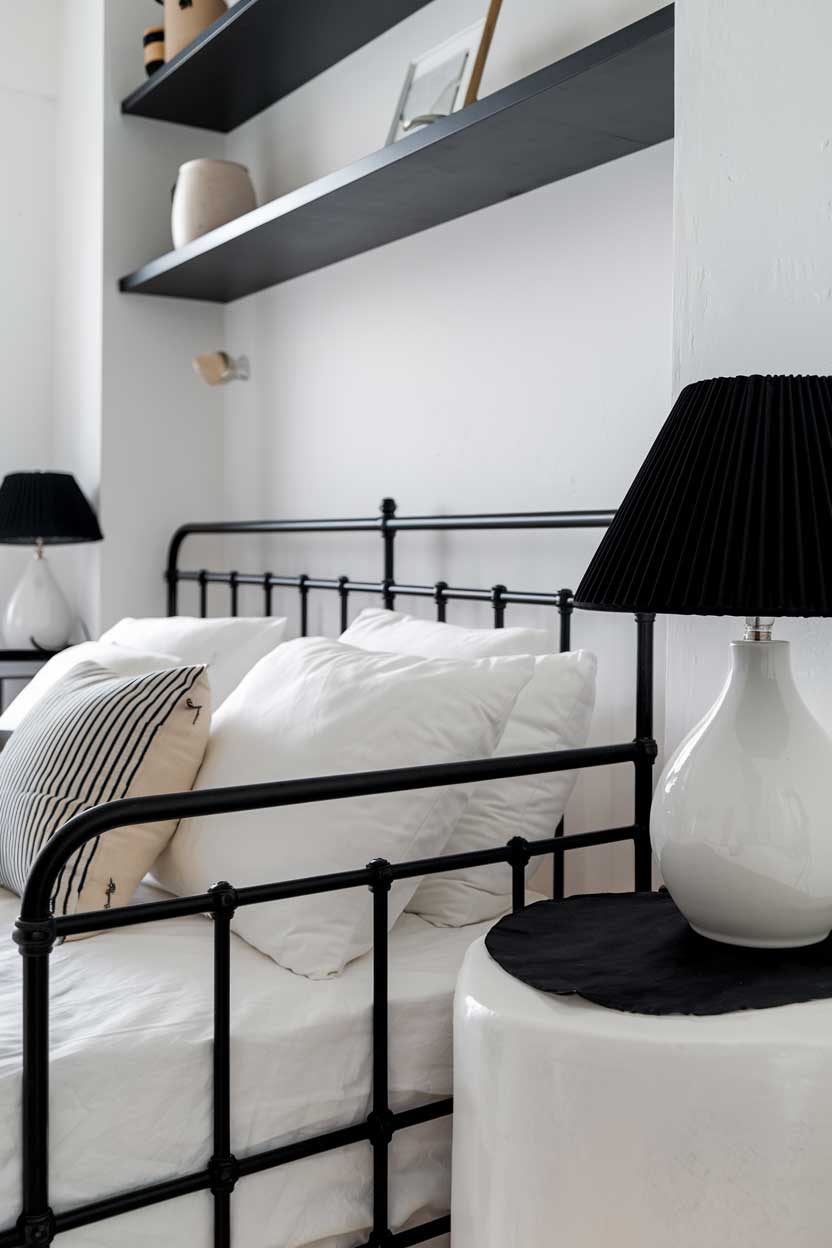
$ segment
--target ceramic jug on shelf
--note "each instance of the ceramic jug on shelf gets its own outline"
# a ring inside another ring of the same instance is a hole
[[[226,7],[222,0],[164,0],[165,22],[165,57],[168,62],[203,31],[207,27],[226,12]]]
[[[173,194],[171,228],[173,244],[176,249],[210,231],[254,209],[257,205],[256,195],[247,167],[234,162],[212,159],[196,159],[181,165]]]

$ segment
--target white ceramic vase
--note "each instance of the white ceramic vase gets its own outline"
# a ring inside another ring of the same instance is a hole
[[[34,647],[57,651],[68,644],[74,623],[73,614],[44,557],[42,548],[38,546],[33,557],[28,562],[22,578],[10,598],[3,620],[3,637],[6,647],[16,649],[30,649]]]
[[[697,932],[718,941],[739,945],[776,948],[807,945],[823,940],[832,928],[832,740],[809,712],[792,679],[788,642],[751,640],[732,642],[732,672],[717,702],[680,745],[659,779],[651,817],[651,837],[659,868],[676,903]]]
[[[247,167],[233,162],[210,159],[197,159],[183,164],[180,168],[173,196],[171,225],[173,244],[177,248],[254,209],[257,205],[255,192]]]

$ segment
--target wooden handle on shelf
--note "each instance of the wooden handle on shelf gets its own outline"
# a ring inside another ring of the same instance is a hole
[[[464,104],[465,108],[477,100],[485,66],[490,49],[503,0],[491,0],[489,9],[471,77],[466,94]]]

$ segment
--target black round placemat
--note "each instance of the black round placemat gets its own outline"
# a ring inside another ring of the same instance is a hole
[[[504,970],[536,989],[558,994],[577,994],[591,1002],[619,1010],[652,1015],[680,1014],[711,1015],[747,1009],[759,1009],[832,997],[832,937],[819,944],[792,950],[756,950],[721,944],[694,933],[667,893],[584,895],[561,901],[541,901],[501,920],[486,934],[487,951]]]

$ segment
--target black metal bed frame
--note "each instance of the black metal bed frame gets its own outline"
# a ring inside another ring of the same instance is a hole
[[[214,1248],[231,1248],[230,1199],[239,1179],[297,1160],[366,1140],[373,1148],[373,1220],[366,1248],[406,1248],[449,1232],[449,1215],[397,1233],[389,1229],[389,1146],[395,1132],[451,1114],[452,1097],[393,1113],[388,1104],[388,893],[393,881],[500,862],[511,867],[513,908],[525,905],[525,868],[533,857],[553,854],[555,896],[563,896],[563,855],[573,849],[618,842],[633,842],[635,890],[651,889],[649,821],[656,744],[653,738],[653,614],[637,615],[636,737],[627,743],[477,761],[413,767],[118,800],[84,811],[70,820],[43,848],[27,880],[14,936],[23,960],[22,1211],[15,1227],[0,1233],[0,1248],[49,1245],[58,1234],[191,1193],[211,1191],[214,1201]],[[209,1163],[200,1171],[53,1213],[49,1203],[48,1146],[49,1058],[49,955],[60,938],[207,912],[214,920],[213,1147]],[[203,894],[60,917],[51,913],[52,888],[63,865],[87,841],[129,824],[251,810],[631,762],[635,775],[632,825],[565,836],[562,824],[551,838],[530,842],[518,834],[501,848],[393,864],[379,858],[356,870],[239,888],[222,881]],[[230,921],[237,907],[351,888],[368,888],[372,895],[374,943],[372,1032],[373,1038],[371,1111],[366,1121],[238,1158],[233,1154],[230,1129]],[[385,498],[379,515],[368,519],[187,524],[171,540],[167,570],[168,614],[177,614],[179,584],[197,582],[202,616],[207,614],[207,585],[222,584],[229,588],[232,614],[237,614],[239,586],[260,585],[264,592],[264,614],[270,615],[274,588],[296,588],[300,599],[301,633],[307,635],[309,592],[321,590],[340,594],[342,628],[346,627],[349,596],[354,593],[379,594],[390,609],[399,597],[433,598],[438,620],[444,621],[449,601],[490,602],[496,627],[503,627],[508,604],[554,606],[560,615],[560,650],[570,648],[573,593],[516,593],[499,584],[490,590],[399,584],[394,580],[395,535],[408,531],[564,529],[608,526],[614,512],[595,511],[399,518],[393,501]],[[178,563],[182,542],[193,534],[340,533],[378,531],[383,539],[383,578],[376,582],[246,573],[180,570]]]

